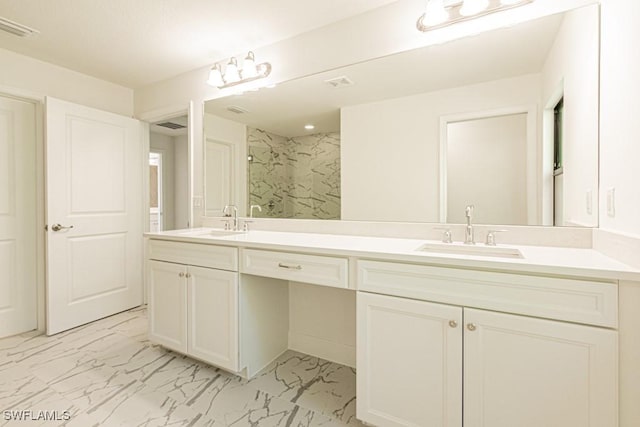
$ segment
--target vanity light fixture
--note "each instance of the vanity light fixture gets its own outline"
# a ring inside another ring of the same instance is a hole
[[[536,0],[426,0],[426,12],[417,20],[417,29],[423,32],[447,26],[459,22],[490,14],[496,12],[520,6],[530,3]]]
[[[489,0],[464,0],[460,9],[459,14],[463,16],[473,16],[478,14],[487,9],[489,5]]]
[[[39,31],[37,30],[16,22],[0,16],[0,30],[20,37],[28,37],[39,34]]]
[[[307,130],[314,130],[315,128],[316,127],[312,124],[308,124],[303,127]]]
[[[222,68],[218,62],[211,68],[207,82],[210,86],[215,86],[222,89],[253,81],[269,76],[271,72],[271,64],[267,62],[256,65],[254,54],[250,50],[244,60],[241,68],[239,68],[238,63],[235,57],[231,57],[223,73]]]

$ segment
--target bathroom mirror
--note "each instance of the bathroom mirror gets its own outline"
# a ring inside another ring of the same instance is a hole
[[[486,224],[580,226],[598,226],[599,6],[593,5],[438,45],[425,47],[286,82],[277,86],[205,102],[205,208],[207,215],[218,215],[220,206],[227,199],[246,206],[259,205],[253,213],[260,217],[463,223],[465,205],[475,205],[475,222]]]

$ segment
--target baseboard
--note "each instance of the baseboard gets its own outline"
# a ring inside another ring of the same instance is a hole
[[[291,333],[290,331],[289,336],[289,349],[321,358],[333,362],[355,368],[356,364],[356,350],[355,346],[350,346],[307,335]]]

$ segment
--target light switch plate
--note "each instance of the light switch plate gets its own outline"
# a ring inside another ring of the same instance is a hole
[[[203,204],[203,198],[198,196],[194,196],[193,199],[193,206],[196,208],[201,208]]]
[[[607,191],[606,195],[607,215],[610,217],[615,217],[615,188],[608,188]]]

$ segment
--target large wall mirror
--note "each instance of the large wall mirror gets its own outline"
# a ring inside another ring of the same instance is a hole
[[[598,221],[599,6],[593,5],[438,45],[421,48],[286,82],[275,87],[221,98],[205,102],[205,208],[207,215],[219,215],[222,204],[259,205],[254,214],[261,217],[463,223],[465,205],[475,205],[475,222],[489,224],[597,227]]]

